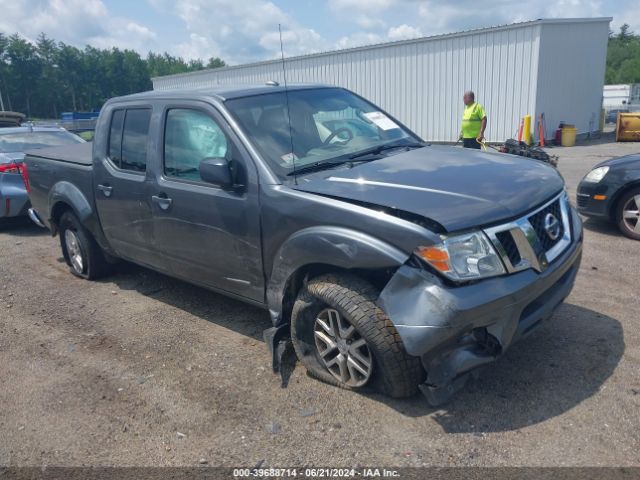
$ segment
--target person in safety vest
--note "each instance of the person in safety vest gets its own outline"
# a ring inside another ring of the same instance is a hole
[[[463,98],[465,106],[459,139],[462,139],[464,148],[481,149],[481,143],[484,139],[484,135],[487,123],[487,117],[483,106],[475,101],[475,95],[473,91],[465,91]]]

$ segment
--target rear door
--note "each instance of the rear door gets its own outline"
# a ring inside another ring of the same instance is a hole
[[[257,172],[247,153],[220,113],[208,103],[185,101],[164,106],[162,117],[163,133],[162,144],[158,145],[160,164],[152,194],[155,242],[159,250],[169,258],[173,272],[183,278],[260,302],[264,300],[264,287],[261,252]],[[203,158],[224,157],[230,162],[236,181],[244,186],[232,190],[202,181],[198,166]]]
[[[150,143],[149,135],[152,113],[152,107],[143,105],[115,108],[105,114],[110,115],[109,134],[105,150],[98,159],[94,159],[94,182],[96,205],[103,231],[111,246],[119,256],[142,264],[159,267],[153,245],[153,229],[147,170]]]

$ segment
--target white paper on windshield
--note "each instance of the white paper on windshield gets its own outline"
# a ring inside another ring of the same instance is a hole
[[[362,114],[370,121],[383,130],[389,130],[399,128],[399,126],[389,118],[385,114],[381,112],[371,112]]]
[[[293,152],[290,152],[285,154],[280,157],[283,162],[288,166],[293,166],[295,161],[299,159],[298,158]]]

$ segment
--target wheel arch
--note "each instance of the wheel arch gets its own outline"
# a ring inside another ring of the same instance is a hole
[[[81,223],[86,224],[87,219],[93,214],[93,210],[85,196],[78,187],[67,181],[61,181],[54,184],[49,193],[50,219],[55,231],[57,229],[60,218],[65,211],[70,210],[77,216]]]
[[[631,190],[636,189],[640,189],[640,178],[626,184],[616,191],[613,196],[609,206],[609,217],[612,221],[616,221],[615,217],[619,202],[623,196]]]
[[[277,252],[267,287],[266,297],[270,315],[275,326],[289,323],[291,310],[296,296],[307,280],[323,274],[347,272],[363,278],[381,287],[389,280],[395,271],[410,258],[408,254],[389,244],[367,234],[355,230],[339,227],[311,227],[295,233],[284,242]]]
[[[51,228],[53,236],[57,233],[59,220],[64,212],[69,210],[73,212],[81,223],[92,235],[104,252],[108,254],[110,259],[115,258],[115,254],[110,247],[104,235],[98,218],[91,203],[80,189],[69,181],[59,181],[50,189],[48,201]]]

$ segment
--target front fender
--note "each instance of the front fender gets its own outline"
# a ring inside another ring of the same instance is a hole
[[[281,245],[275,257],[267,288],[267,303],[273,320],[276,325],[281,322],[283,303],[285,292],[289,279],[301,268],[307,265],[318,264],[335,266],[344,269],[374,269],[395,268],[405,263],[410,255],[385,242],[362,232],[341,227],[318,226],[304,229],[293,234]]]

